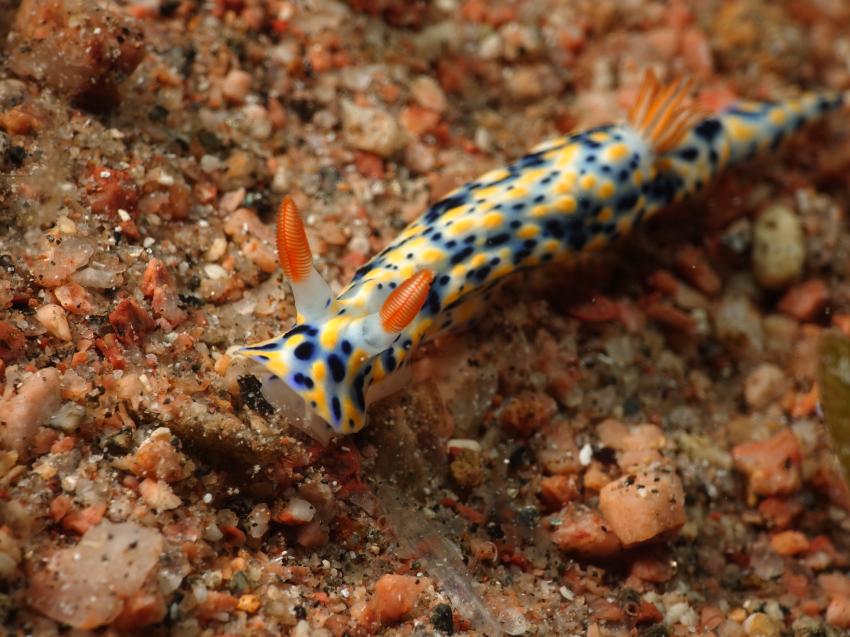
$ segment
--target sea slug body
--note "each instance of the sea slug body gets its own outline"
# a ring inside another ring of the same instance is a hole
[[[494,286],[507,275],[548,262],[570,260],[578,254],[599,250],[672,203],[698,191],[722,169],[779,145],[789,134],[845,103],[841,94],[808,93],[782,103],[739,102],[720,113],[700,120],[687,95],[690,87],[682,81],[663,86],[649,71],[626,121],[556,138],[540,145],[510,165],[485,174],[436,202],[384,249],[356,272],[352,280],[335,299],[315,268],[300,218],[290,199],[283,201],[278,220],[278,249],[284,271],[292,283],[298,314],[295,326],[274,339],[234,350],[264,364],[272,376],[304,400],[305,408],[342,433],[354,433],[364,427],[371,388],[400,369],[423,340],[464,326],[487,300]]]

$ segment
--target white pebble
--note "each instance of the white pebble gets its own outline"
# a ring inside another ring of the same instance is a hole
[[[403,131],[391,114],[382,108],[359,106],[349,100],[343,100],[342,105],[343,135],[346,142],[351,146],[355,148],[372,152],[382,157],[388,157],[401,148],[405,143],[406,138]]]
[[[786,388],[786,377],[782,369],[773,364],[763,363],[750,372],[744,382],[744,394],[747,404],[754,409],[761,409],[784,395]]]
[[[226,270],[222,266],[213,263],[209,263],[204,266],[204,271],[208,278],[215,280],[227,278],[228,274]]]
[[[225,254],[227,246],[227,240],[223,237],[216,237],[208,249],[205,255],[206,261],[213,262],[217,261]]]
[[[71,333],[70,328],[65,311],[61,306],[54,304],[44,304],[36,312],[36,318],[47,331],[51,335],[63,341],[71,341]]]
[[[756,220],[754,228],[752,262],[754,276],[761,286],[768,289],[779,289],[801,276],[806,259],[805,238],[799,217],[789,207],[782,205],[775,205],[764,211]]]
[[[411,93],[415,101],[422,107],[441,113],[446,109],[446,97],[439,84],[432,78],[428,76],[420,76],[413,81],[411,85]]]
[[[221,85],[222,93],[227,100],[233,103],[243,104],[251,88],[252,80],[251,75],[240,69],[232,69],[225,77]]]

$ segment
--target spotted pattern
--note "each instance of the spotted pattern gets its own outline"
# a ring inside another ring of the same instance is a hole
[[[426,337],[463,327],[487,301],[495,285],[509,274],[550,262],[567,260],[579,253],[599,250],[669,204],[697,191],[722,168],[778,146],[783,139],[810,121],[842,105],[842,96],[810,94],[782,103],[739,102],[726,111],[697,123],[677,147],[659,156],[629,124],[604,126],[548,141],[506,167],[489,172],[438,201],[373,259],[361,267],[330,308],[331,315],[315,324],[299,324],[276,339],[244,348],[239,352],[264,362],[270,371],[285,380],[313,410],[338,431],[351,434],[364,426],[369,387],[408,362],[410,354]],[[391,291],[412,275],[427,267],[436,274],[429,296],[421,312],[389,348],[376,356],[368,355],[359,328],[363,317],[378,310]]]

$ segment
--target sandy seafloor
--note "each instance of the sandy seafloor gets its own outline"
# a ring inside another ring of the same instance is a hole
[[[317,266],[336,291],[430,203],[460,184],[517,157],[540,140],[623,117],[648,66],[665,79],[693,77],[696,102],[708,113],[737,98],[782,99],[806,89],[850,90],[850,4],[837,0],[660,2],[646,1],[374,1],[143,0],[98,6],[86,0],[2,1],[0,37],[10,39],[0,66],[0,618],[10,635],[494,635],[842,635],[850,629],[847,497],[824,435],[815,377],[817,339],[825,329],[850,330],[849,128],[846,110],[799,134],[779,150],[724,175],[703,194],[664,215],[613,248],[573,267],[542,270],[508,282],[500,299],[473,330],[423,349],[407,388],[371,411],[371,425],[355,436],[317,442],[261,400],[251,368],[225,354],[229,346],[277,334],[294,319],[290,292],[276,264],[273,211],[287,193],[302,209]],[[660,501],[641,481],[664,484]]]

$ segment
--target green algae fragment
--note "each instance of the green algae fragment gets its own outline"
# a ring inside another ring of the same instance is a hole
[[[828,331],[823,334],[820,340],[818,355],[818,375],[824,421],[832,442],[833,448],[843,469],[846,480],[850,474],[850,339],[836,331]]]

